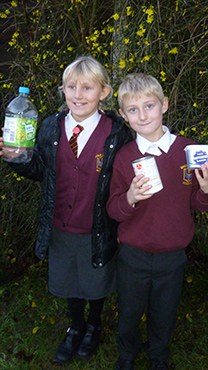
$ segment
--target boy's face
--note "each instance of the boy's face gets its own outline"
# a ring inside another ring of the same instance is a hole
[[[86,119],[95,113],[98,108],[99,101],[104,99],[110,92],[110,88],[107,86],[103,88],[99,82],[91,80],[89,80],[82,75],[77,77],[77,75],[72,75],[64,86],[63,90],[64,92],[67,105],[74,119],[78,122],[80,122]]]
[[[156,95],[153,94],[149,95],[142,94],[138,94],[133,97],[127,97],[123,99],[123,107],[119,111],[122,117],[127,121],[128,121],[133,130],[135,130],[138,134],[142,136],[148,140],[153,142],[158,140],[162,137],[164,133],[162,129],[162,122],[163,114],[167,111],[168,107],[168,99],[164,97],[163,105]]]

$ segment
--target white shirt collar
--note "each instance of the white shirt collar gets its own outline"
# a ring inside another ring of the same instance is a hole
[[[72,132],[75,127],[79,124],[85,129],[83,130],[89,131],[93,130],[97,125],[99,121],[101,116],[97,109],[97,111],[94,114],[81,122],[77,122],[73,117],[70,110],[69,113],[68,113],[65,121],[66,123],[66,131],[68,131]]]
[[[137,134],[136,139],[137,144],[140,151],[143,154],[147,153],[159,156],[160,155],[162,154],[161,150],[166,153],[168,152],[170,147],[176,139],[176,135],[171,134],[168,128],[169,127],[167,127],[163,125],[162,128],[164,132],[164,134],[158,141],[152,142]]]

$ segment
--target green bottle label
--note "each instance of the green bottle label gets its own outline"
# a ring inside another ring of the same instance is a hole
[[[18,118],[10,117],[6,116],[5,119],[3,136],[5,145],[20,147],[30,147],[30,148],[34,147],[37,124],[37,119],[32,119]]]

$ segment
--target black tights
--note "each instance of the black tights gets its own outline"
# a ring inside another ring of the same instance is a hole
[[[84,299],[74,298],[68,298],[67,300],[71,318],[72,320],[72,325],[74,329],[79,330],[83,330],[86,325],[84,317],[85,300]],[[105,298],[100,298],[102,299],[93,300],[89,300],[90,309],[88,317],[87,322],[88,323],[96,327],[101,325],[101,315],[104,303]]]

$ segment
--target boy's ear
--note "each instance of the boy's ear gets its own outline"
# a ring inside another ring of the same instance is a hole
[[[167,97],[165,97],[163,101],[162,110],[163,115],[168,109],[168,106],[169,102]]]
[[[124,120],[128,122],[126,115],[124,113],[120,107],[119,112],[120,114]]]
[[[100,98],[99,100],[102,101],[103,100],[109,95],[111,91],[111,87],[106,85],[107,86],[104,86],[101,93]]]

